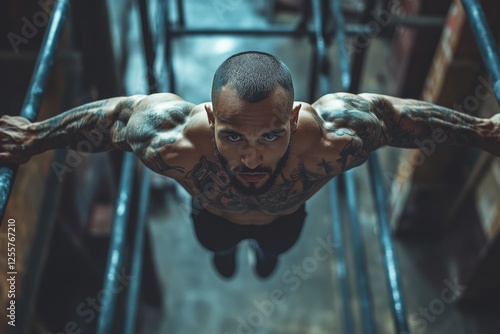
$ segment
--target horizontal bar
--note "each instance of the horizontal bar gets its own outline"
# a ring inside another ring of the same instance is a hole
[[[397,26],[402,26],[410,28],[423,28],[421,29],[427,28],[431,29],[442,28],[446,23],[446,18],[442,17],[428,16],[399,16],[394,15],[391,19],[391,24]]]
[[[249,36],[271,37],[288,36],[301,36],[305,34],[311,35],[315,32],[311,31],[300,32],[296,27],[289,27],[265,29],[235,29],[213,28],[183,28],[177,27],[170,30],[171,37],[197,35],[203,36],[212,35],[226,35]]]
[[[500,58],[498,49],[492,35],[491,31],[487,25],[485,16],[480,3],[476,0],[461,0],[469,21],[472,30],[485,65],[489,73],[492,77],[493,88],[498,102],[500,102]]]
[[[296,26],[285,26],[281,27],[254,29],[243,29],[205,28],[188,28],[176,27],[171,29],[170,32],[174,37],[183,36],[187,36],[198,35],[202,36],[213,35],[225,35],[248,36],[270,37],[291,36],[301,36],[306,35],[311,36],[315,36],[315,29],[309,28],[304,31],[299,30]],[[370,25],[356,24],[345,24],[344,30],[347,36],[360,35],[373,35],[373,28],[376,24],[380,29],[396,26],[407,26],[413,28],[441,28],[445,23],[445,19],[437,17],[400,16],[392,15],[387,22],[379,20],[374,16]]]
[[[36,121],[47,82],[51,72],[63,27],[67,14],[69,6],[69,0],[58,0],[54,8],[42,42],[42,46],[36,62],[35,67],[24,103],[21,110],[20,116],[27,118],[31,122]],[[17,166],[6,165],[0,167],[0,225],[1,225],[17,171]]]

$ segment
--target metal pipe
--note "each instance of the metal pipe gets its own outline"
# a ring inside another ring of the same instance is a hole
[[[446,23],[446,18],[442,17],[430,16],[407,16],[393,15],[389,24],[389,26],[403,26],[408,28],[427,29],[441,29]]]
[[[168,74],[168,87],[170,88],[170,92],[175,92],[176,88],[175,74],[173,64],[173,50],[172,46],[173,42],[173,38],[176,36],[168,19],[168,6],[165,6],[165,11],[163,12],[164,16],[164,22],[166,26],[165,35],[166,40],[165,41],[165,54],[164,54],[166,66]]]
[[[372,313],[373,305],[371,298],[368,276],[368,272],[366,266],[365,252],[360,231],[360,225],[358,217],[357,194],[353,170],[349,170],[343,174],[343,178],[346,188],[348,212],[350,225],[349,225],[351,233],[356,271],[356,281],[358,290],[360,297],[360,301],[362,325],[362,332],[365,334],[370,334],[376,332]]]
[[[346,92],[349,88],[351,83],[351,77],[349,65],[350,60],[349,57],[348,44],[344,27],[345,27],[345,23],[344,18],[342,14],[341,4],[340,0],[331,0],[331,9],[332,17],[334,22],[335,34],[335,38],[337,42],[339,54],[339,64],[341,83],[341,90]]]
[[[338,192],[338,179],[334,178],[329,185],[329,192],[331,200],[332,227],[333,231],[333,239],[335,247],[338,273],[340,284],[342,304],[343,333],[348,334],[352,333],[352,320],[350,316],[350,295],[349,282],[347,276],[346,260],[340,214],[340,202]],[[319,0],[312,0],[312,11],[314,21],[315,43],[311,80],[314,85],[310,90],[311,100],[313,100],[316,84],[317,76],[319,76],[320,84],[320,94],[324,95],[331,92],[331,87],[329,77],[329,64],[326,51],[325,30],[325,25],[322,13],[325,12],[321,5],[326,3]],[[348,67],[344,68],[348,71]]]
[[[55,224],[58,205],[62,188],[56,174],[50,172],[46,179],[45,186],[45,195],[41,207],[40,214],[37,220],[35,235],[32,242],[22,285],[22,293],[19,301],[16,301],[17,309],[16,326],[12,329],[11,334],[23,334],[28,332],[31,322],[31,318],[42,279],[43,270],[49,252],[49,248]],[[55,155],[54,161],[64,164],[64,160],[66,156],[66,152],[62,150],[58,150]]]
[[[136,158],[134,154],[130,152],[126,152],[123,159],[120,181],[118,198],[115,207],[115,212],[113,228],[110,243],[102,293],[102,305],[97,327],[97,334],[107,334],[113,332],[114,316],[118,297],[115,285],[121,272],[125,270],[123,266],[124,259],[125,239],[127,223],[129,212],[132,189],[134,169],[136,162]]]
[[[360,231],[360,225],[357,212],[357,193],[353,171],[348,171],[342,175],[346,189],[349,220],[349,226],[351,233],[356,271],[356,284],[360,298],[362,326],[362,333],[375,333],[375,328],[372,310],[372,303],[368,278],[368,272],[366,266],[365,252]],[[335,34],[338,44],[341,85],[342,91],[347,91],[352,83],[349,62],[348,49],[343,16],[341,10],[341,5],[339,0],[334,0],[331,4],[330,9],[334,20]],[[345,321],[344,320],[346,330],[352,331],[351,319],[348,315],[344,315]],[[348,305],[349,301],[343,295],[343,303]],[[356,71],[355,75],[360,76],[361,71]],[[348,308],[345,304],[343,308]]]
[[[372,153],[369,160],[370,179],[372,183],[372,187],[375,195],[380,233],[382,252],[384,259],[387,281],[389,287],[391,303],[391,309],[394,319],[397,333],[401,333],[408,332],[408,327],[402,289],[401,280],[390,232],[389,222],[385,206],[386,198],[382,183],[381,184],[382,176],[376,153]],[[346,89],[344,88],[357,89],[351,92],[356,93],[359,86],[359,77],[362,71],[354,71],[352,75],[357,76],[355,85],[347,85],[351,76],[348,72],[348,67],[344,64],[348,63],[346,49],[348,48],[339,44],[339,53],[341,68],[344,72],[342,75],[346,79],[341,81],[347,84],[341,88]],[[335,0],[332,6],[334,19],[339,22],[336,25],[336,35],[342,35],[342,27],[341,23],[343,20],[340,5],[335,3],[339,0]],[[349,184],[353,183],[352,177],[348,171],[345,175],[346,185],[348,193],[350,188]],[[362,56],[358,61],[364,62]]]
[[[134,244],[132,252],[131,275],[132,279],[128,291],[126,306],[126,312],[124,330],[124,334],[131,334],[136,333],[137,312],[139,301],[140,288],[142,279],[141,279],[146,222],[149,202],[151,173],[150,169],[143,167],[141,184],[139,194],[139,208],[137,214]],[[149,86],[148,93],[158,93],[158,84],[154,69],[155,52],[147,14],[148,10],[146,0],[139,0],[139,6],[141,19],[142,33],[146,62],[148,70],[148,84]]]
[[[69,0],[58,0],[54,8],[43,39],[40,53],[39,53],[31,81],[29,87],[20,115],[32,122],[36,121],[42,100],[42,97],[53,66],[63,26],[67,16],[69,5]],[[3,219],[8,201],[11,192],[18,167],[17,165],[6,165],[0,166],[0,226]]]
[[[177,0],[178,21],[180,27],[185,27],[185,17],[184,4],[183,0]]]
[[[365,61],[366,51],[369,45],[371,38],[374,37],[372,32],[370,34],[362,36],[365,40],[362,45],[354,51],[354,56],[351,67],[351,71],[352,75],[351,80],[351,84],[349,87],[349,92],[353,93],[359,91],[361,80],[361,76],[363,72],[363,68]],[[362,23],[365,24],[369,22],[371,13],[373,11],[375,4],[375,0],[366,0],[366,4],[362,16]],[[354,43],[355,47],[359,47],[355,44],[360,40],[355,38]]]
[[[311,3],[313,16],[314,38],[314,45],[313,64],[311,68],[311,80],[310,82],[313,88],[310,89],[310,101],[314,101],[316,83],[319,79],[321,94],[326,94],[330,92],[328,73],[328,60],[326,54],[326,44],[324,36],[324,25],[322,11],[321,0],[313,0]]]
[[[338,186],[339,180],[336,178],[331,181],[330,189],[337,191],[329,193],[332,199],[332,215],[335,215],[333,220],[334,236],[334,244],[336,245],[337,263],[337,267],[340,283],[342,306],[343,332],[349,334],[353,332],[352,318],[350,315],[350,297],[349,282],[347,277],[346,258],[344,247],[340,215],[340,208],[338,196]],[[350,85],[351,79],[349,64],[348,46],[345,31],[345,24],[341,9],[341,4],[340,0],[332,0],[330,10],[334,22],[335,36],[337,43],[339,55],[339,62],[341,90],[346,91]]]
[[[148,87],[148,91],[151,93],[156,92],[158,88],[158,84],[157,79],[155,74],[154,76],[154,64],[155,54],[154,50],[153,41],[150,24],[149,25],[148,10],[146,0],[138,0],[141,24],[143,45],[146,64]]]
[[[406,317],[406,312],[400,272],[392,239],[390,225],[386,207],[387,199],[382,181],[382,174],[378,157],[376,153],[372,153],[369,158],[368,163],[372,187],[375,197],[381,241],[382,252],[384,260],[387,278],[388,288],[390,293],[391,309],[395,321],[396,333],[409,333],[409,329]]]
[[[342,333],[347,334],[353,333],[353,329],[350,307],[351,296],[347,274],[345,247],[341,223],[339,191],[338,178],[335,178],[329,182],[329,193],[331,201],[330,205],[332,218],[333,243],[336,256],[336,266],[340,285],[342,308],[343,329]]]
[[[472,30],[474,35],[484,63],[487,70],[490,74],[492,79],[493,87],[497,101],[500,103],[500,60],[498,48],[493,38],[491,31],[487,25],[485,16],[480,3],[476,0],[461,0],[469,21]]]
[[[183,36],[198,35],[202,36],[213,35],[226,35],[249,36],[269,37],[290,36],[301,36],[303,33],[294,26],[277,28],[261,29],[238,29],[216,28],[172,28],[171,31],[172,36]],[[312,31],[309,31],[309,35],[313,33]]]
[[[126,306],[125,326],[124,331],[125,334],[132,334],[137,332],[136,327],[137,311],[139,304],[139,296],[140,292],[143,257],[146,223],[150,194],[150,185],[151,171],[147,168],[143,167],[141,185],[139,195],[139,208],[137,216],[137,223],[132,254],[131,275],[132,279],[131,279],[127,297]]]
[[[201,35],[199,36],[216,35],[255,36],[262,37],[278,37],[283,36],[300,37],[305,35],[314,36],[314,29],[294,26],[290,26],[276,27],[265,29],[248,29],[206,28],[191,28],[177,27],[171,29],[171,34],[176,37],[181,36],[192,36]],[[435,17],[401,16],[393,15],[385,27],[381,26],[381,30],[392,28],[395,26],[405,26],[417,29],[441,29],[445,22],[444,18]],[[373,35],[373,29],[369,26],[365,24],[351,24],[347,23],[344,30],[347,36],[367,36],[374,38],[384,35],[383,34]],[[374,16],[374,23],[376,21]]]

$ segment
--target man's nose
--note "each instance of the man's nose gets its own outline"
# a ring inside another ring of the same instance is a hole
[[[241,157],[241,160],[244,165],[251,169],[253,169],[257,167],[261,164],[263,160],[263,157],[260,149],[259,151],[255,146],[252,146],[245,148],[243,153]]]

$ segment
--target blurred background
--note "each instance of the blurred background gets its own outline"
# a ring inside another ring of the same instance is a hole
[[[237,252],[238,271],[230,281],[219,277],[212,266],[210,254],[197,242],[191,222],[190,196],[170,179],[155,174],[145,179],[140,162],[131,167],[129,217],[125,219],[123,246],[116,251],[123,257],[116,273],[109,274],[120,188],[125,157],[118,151],[88,155],[65,150],[38,155],[20,167],[0,230],[0,333],[125,333],[128,327],[134,333],[289,333],[405,333],[395,325],[393,304],[386,274],[399,274],[408,333],[499,333],[500,259],[500,160],[473,148],[440,147],[431,142],[420,150],[381,149],[378,153],[382,168],[378,178],[386,194],[385,204],[399,270],[393,270],[380,243],[383,235],[367,164],[353,170],[354,198],[343,180],[338,187],[340,208],[333,207],[332,188],[327,185],[306,203],[307,217],[299,242],[281,257],[275,274],[265,281],[253,274],[255,259],[247,241],[243,241]],[[481,117],[490,117],[499,111],[497,100],[461,2],[449,0],[360,0],[322,1],[319,13],[307,0],[247,0],[121,1],[73,0],[67,13],[57,53],[42,100],[38,120],[46,119],[83,103],[118,96],[169,90],[196,104],[210,101],[211,78],[219,65],[232,54],[250,49],[272,53],[287,64],[293,75],[296,99],[313,103],[322,93],[316,62],[314,26],[320,14],[328,64],[318,70],[326,75],[333,91],[369,92],[424,100]],[[55,2],[51,0],[3,0],[0,5],[0,85],[1,115],[19,115]],[[8,326],[7,237],[7,219],[16,219],[16,327]],[[479,0],[495,42],[500,34],[500,3]],[[115,286],[116,307],[109,313],[102,308],[105,282],[110,275],[118,277]],[[146,199],[145,227],[139,271],[134,269],[141,204]],[[335,4],[339,4],[347,37],[345,46],[338,46],[338,24],[332,17]],[[352,81],[348,88],[342,80],[342,51],[347,53]],[[251,35],[194,33],[217,29],[259,31]],[[137,300],[132,304],[129,292],[134,281],[139,283]],[[264,32],[289,29],[288,33],[269,38]],[[139,194],[144,182],[150,186],[148,198]],[[102,316],[110,323],[105,331],[99,328]],[[320,260],[315,255],[319,248],[329,256]],[[145,22],[151,34],[143,35]],[[142,22],[139,2],[144,5]],[[133,327],[124,324],[134,318]],[[357,216],[353,222],[352,205]]]

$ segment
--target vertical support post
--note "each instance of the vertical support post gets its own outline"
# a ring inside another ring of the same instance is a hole
[[[358,92],[360,86],[364,63],[365,61],[366,51],[369,45],[369,41],[367,41],[367,45],[360,49],[355,50],[351,68],[352,78],[351,83],[349,87],[349,92],[354,93]],[[363,12],[362,19],[362,23],[366,24],[370,17],[371,13],[374,9],[376,0],[365,0],[365,8]],[[358,35],[353,38],[355,38],[360,35]]]
[[[185,27],[185,18],[184,1],[182,0],[177,0],[178,21],[180,27],[183,28]]]

